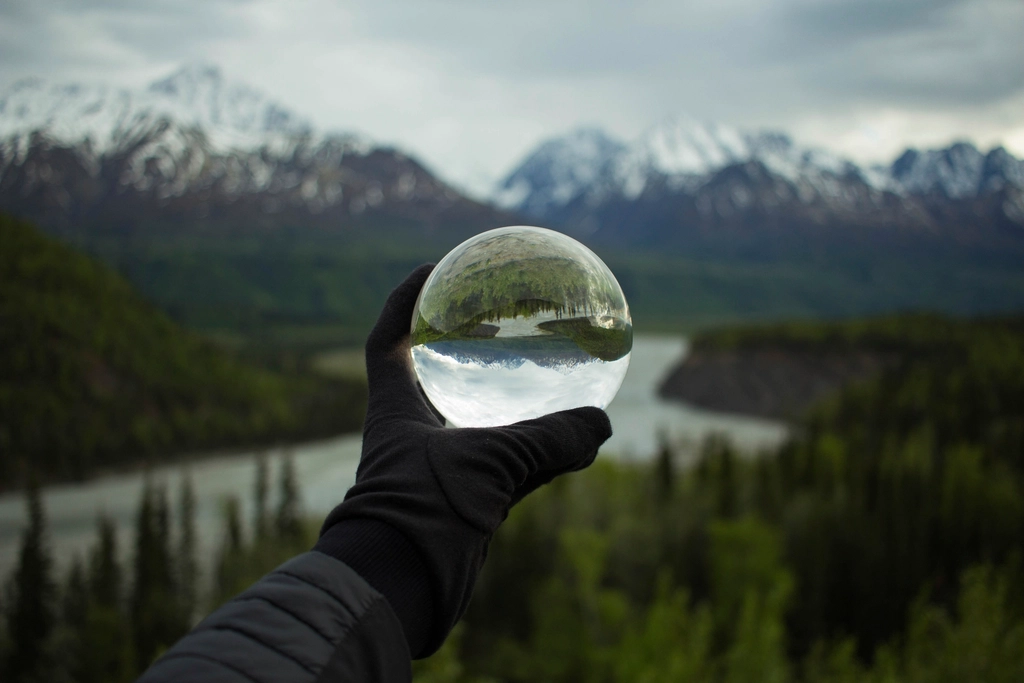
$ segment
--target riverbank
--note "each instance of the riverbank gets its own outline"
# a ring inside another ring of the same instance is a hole
[[[825,351],[767,345],[753,348],[695,350],[673,369],[659,387],[659,395],[666,399],[679,401],[713,411],[782,420],[796,419],[815,403],[837,393],[849,384],[870,378],[883,370],[887,362],[886,355],[864,351]]]
[[[146,475],[176,497],[184,471],[193,477],[197,504],[200,557],[210,558],[223,538],[222,505],[226,498],[237,497],[242,504],[242,520],[252,519],[251,503],[257,449],[243,451],[200,453],[146,470],[119,471],[81,483],[47,486],[43,498],[55,559],[62,566],[77,553],[84,553],[94,540],[97,515],[105,513],[116,521],[122,552],[130,551],[135,514]],[[639,335],[635,338],[630,367],[619,393],[607,410],[615,433],[602,449],[599,458],[632,461],[648,460],[658,451],[662,437],[673,443],[679,455],[679,464],[685,467],[709,433],[726,434],[744,451],[753,452],[778,444],[788,434],[785,425],[768,420],[720,414],[660,399],[656,388],[688,350],[683,337]],[[360,435],[355,434],[326,440],[269,449],[273,482],[281,460],[289,452],[293,460],[306,514],[324,516],[342,497],[353,481],[361,447]],[[16,556],[20,534],[26,520],[24,496],[16,492],[0,493],[0,577],[5,576]]]

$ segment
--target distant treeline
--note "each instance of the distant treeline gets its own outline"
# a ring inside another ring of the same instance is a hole
[[[691,332],[726,323],[802,318],[839,318],[911,310],[932,310],[954,315],[973,315],[1024,309],[1024,280],[1020,251],[966,253],[953,247],[941,248],[926,240],[888,249],[868,244],[848,244],[832,249],[787,243],[783,249],[759,242],[756,248],[688,249],[675,253],[592,245],[621,283],[639,333],[655,330]],[[250,344],[275,347],[361,345],[389,291],[417,265],[442,258],[459,241],[446,234],[432,235],[430,241],[405,240],[390,225],[381,225],[358,242],[333,234],[279,232],[231,238],[198,235],[172,237],[154,225],[145,226],[129,239],[90,239],[83,245],[124,274],[148,298],[187,327],[237,334]]]
[[[104,467],[122,465],[185,450],[308,438],[359,429],[365,398],[365,384],[357,380],[330,380],[308,373],[282,372],[244,362],[183,329],[136,293],[126,280],[93,259],[47,237],[25,223],[0,216],[0,489],[15,485],[23,477],[25,462],[47,478],[82,478]],[[217,294],[198,290],[191,294],[200,300]]]

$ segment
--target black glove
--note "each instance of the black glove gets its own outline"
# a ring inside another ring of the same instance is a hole
[[[390,600],[405,629],[413,657],[427,656],[437,650],[466,609],[492,534],[505,519],[510,508],[529,493],[563,473],[587,467],[612,431],[607,415],[598,408],[577,408],[499,428],[446,429],[419,390],[411,365],[409,340],[412,312],[416,298],[433,266],[421,266],[392,292],[365,346],[370,395],[356,482],[326,520],[317,549],[344,560]],[[414,548],[416,553],[404,553],[402,546]],[[421,616],[431,615],[427,624]]]

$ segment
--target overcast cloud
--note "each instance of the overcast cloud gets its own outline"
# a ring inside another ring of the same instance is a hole
[[[604,0],[524,0],[500,3],[483,0],[253,0],[6,0],[0,4],[0,89],[25,76],[140,86],[188,61],[220,64],[227,76],[255,85],[324,128],[359,131],[410,150],[445,177],[476,189],[502,174],[538,141],[582,124],[598,125],[628,140],[666,116],[679,114],[752,128],[779,128],[807,143],[829,147],[861,161],[886,161],[907,145],[930,146],[965,138],[985,147],[999,143],[1024,156],[1024,0],[650,0],[627,3]]]

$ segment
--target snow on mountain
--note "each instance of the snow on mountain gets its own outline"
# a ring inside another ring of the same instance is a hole
[[[253,149],[265,146],[279,146],[289,139],[311,135],[314,131],[309,123],[251,87],[227,81],[216,67],[195,65],[185,67],[141,90],[118,89],[105,86],[54,85],[35,79],[21,80],[0,98],[0,140],[40,132],[64,143],[89,145],[95,153],[102,154],[123,146],[139,129],[154,126],[164,119],[181,127],[201,130],[212,149],[222,151],[230,149]]]
[[[996,148],[985,154],[968,142],[958,142],[945,149],[921,151],[910,149],[904,152],[891,166],[891,175],[898,187],[906,193],[925,195],[936,193],[951,199],[968,199],[1000,190],[1008,184],[1024,188],[1024,160],[1017,160],[1003,148]]]
[[[932,150],[921,152],[912,148],[906,151],[892,164],[891,172],[900,187],[907,192],[917,194],[926,194],[937,191],[952,199],[961,199],[974,196],[978,192],[985,155],[969,143],[957,143],[946,149]]]
[[[552,207],[563,205],[597,182],[609,163],[623,151],[624,145],[597,129],[581,128],[565,136],[544,142],[511,174],[501,183],[491,198],[499,206],[508,208],[515,207],[531,215],[541,214]]]
[[[719,172],[734,166],[758,164],[782,183],[780,204],[794,199],[806,205],[823,203],[843,212],[871,210],[888,202],[896,207],[904,198],[937,193],[950,200],[972,199],[1010,187],[1024,188],[1024,163],[1000,148],[984,154],[968,143],[957,143],[946,149],[926,151],[908,150],[890,166],[863,167],[826,150],[800,146],[785,134],[774,132],[746,132],[730,126],[677,117],[660,122],[629,144],[613,140],[598,130],[579,131],[545,142],[506,178],[495,195],[502,205],[541,219],[564,220],[567,214],[579,215],[578,204],[594,210],[610,201],[636,202],[648,197],[652,202],[666,193],[697,197]],[[1015,194],[1008,201],[1006,211],[1017,214]],[[735,190],[742,195],[751,188]]]
[[[770,132],[748,133],[727,125],[700,122],[678,116],[654,126],[630,144],[617,141],[595,129],[580,130],[545,142],[500,184],[493,197],[500,205],[517,209],[534,216],[543,216],[582,197],[591,206],[615,196],[636,201],[649,187],[665,185],[672,191],[694,192],[716,172],[733,165],[754,161],[760,162],[773,173],[793,183],[801,183],[818,193],[835,193],[834,179],[859,174],[872,186],[885,184],[888,180],[862,171],[851,162],[826,151],[799,147],[786,135]]]
[[[659,174],[672,178],[674,187],[683,187],[712,171],[748,159],[750,154],[748,142],[738,130],[729,126],[699,123],[686,118],[674,118],[666,121],[650,129],[628,148],[614,164],[613,177],[625,196],[634,199],[642,193],[652,175]]]
[[[319,132],[306,120],[251,87],[227,80],[215,66],[188,66],[139,90],[98,86],[50,85],[39,80],[24,80],[0,95],[0,209],[28,217],[55,229],[84,230],[113,221],[133,225],[144,223],[141,217],[184,218],[180,225],[191,225],[197,217],[213,216],[223,224],[252,223],[254,215],[269,226],[276,223],[264,217],[284,212],[299,223],[318,215],[323,225],[345,226],[356,214],[383,213],[414,226],[490,224],[496,220],[493,209],[465,198],[399,150],[375,145],[358,135]]]
[[[942,150],[908,151],[890,166],[864,167],[827,150],[805,147],[776,131],[748,132],[733,127],[678,117],[657,124],[629,143],[617,141],[596,130],[579,131],[545,142],[506,178],[496,195],[504,206],[518,210],[538,221],[587,238],[625,244],[664,245],[696,233],[713,234],[726,229],[843,231],[864,229],[941,234],[987,226],[1000,230],[1024,225],[1024,163],[1000,148],[984,153],[963,142]]]

